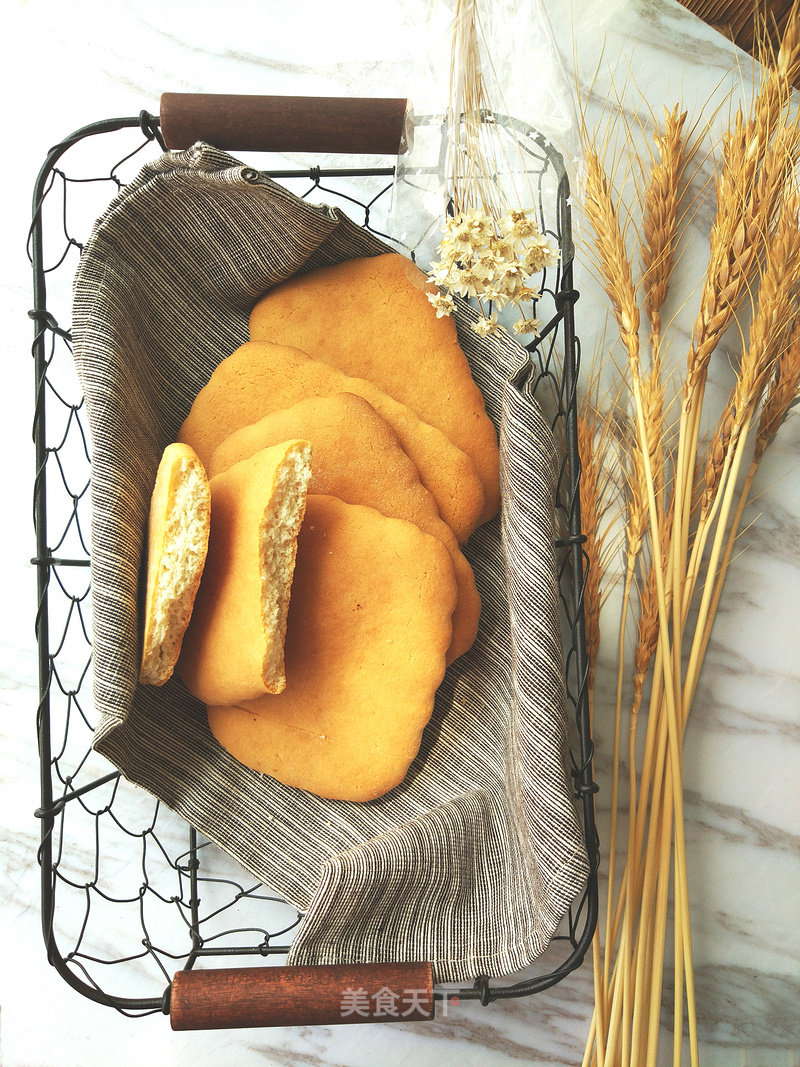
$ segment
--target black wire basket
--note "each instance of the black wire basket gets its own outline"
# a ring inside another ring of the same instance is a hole
[[[128,782],[92,748],[89,504],[90,454],[82,397],[72,361],[69,323],[74,269],[92,222],[145,160],[165,149],[159,119],[143,111],[139,116],[102,121],[80,129],[50,150],[36,181],[29,245],[33,274],[34,355],[36,398],[33,431],[36,454],[34,497],[38,607],[39,700],[37,720],[41,772],[40,847],[42,925],[48,960],[69,984],[85,996],[126,1014],[169,1013],[174,974],[189,970],[198,962],[243,966],[283,961],[302,916],[149,794]],[[534,966],[512,979],[477,974],[472,987],[436,986],[432,996],[446,1007],[451,998],[491,1001],[526,996],[555,985],[582,963],[596,926],[599,849],[595,824],[583,606],[585,559],[580,519],[576,392],[581,350],[574,326],[573,254],[568,178],[560,155],[544,136],[520,122],[504,119],[524,146],[537,190],[541,229],[557,240],[562,260],[546,274],[536,315],[545,322],[515,383],[535,396],[548,416],[562,450],[557,502],[560,538],[556,543],[562,606],[571,770],[591,868],[584,889],[569,910],[550,946]],[[320,195],[384,239],[394,177],[394,167],[272,168],[258,167],[303,197]]]

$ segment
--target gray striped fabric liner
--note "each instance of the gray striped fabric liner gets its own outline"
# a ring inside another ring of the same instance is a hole
[[[501,437],[503,515],[475,532],[466,548],[484,603],[479,640],[446,674],[417,758],[402,786],[370,804],[326,801],[250,771],[224,752],[208,731],[204,708],[174,678],[161,688],[138,687],[140,565],[150,492],[161,450],[174,437],[196,394],[219,361],[247,338],[247,314],[260,293],[298,271],[388,248],[337,210],[310,205],[211,146],[199,143],[187,152],[166,154],[145,168],[99,219],[83,252],[75,283],[73,329],[75,361],[86,398],[92,450],[92,575],[95,704],[99,717],[94,743],[128,778],[149,790],[305,914],[289,956],[290,964],[430,960],[437,981],[465,981],[479,974],[508,975],[530,963],[544,949],[587,875],[586,854],[565,767],[565,705],[554,550],[553,505],[556,460],[553,439],[536,403],[507,383],[526,353],[504,332],[482,340],[468,326],[475,313],[463,303],[456,314],[461,341]]]

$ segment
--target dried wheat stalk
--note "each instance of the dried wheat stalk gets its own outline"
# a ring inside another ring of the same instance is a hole
[[[654,368],[660,364],[661,313],[668,293],[670,277],[673,269],[677,238],[683,175],[688,159],[684,130],[687,114],[677,106],[670,112],[665,110],[664,134],[657,132],[655,138],[659,158],[652,168],[650,181],[644,197],[641,255],[643,268],[641,285],[644,293],[644,304],[651,326],[650,339]]]
[[[697,1034],[682,802],[682,748],[684,731],[724,581],[757,466],[800,390],[800,327],[794,325],[800,290],[800,207],[791,176],[800,158],[800,125],[788,106],[791,82],[800,68],[800,16],[795,2],[781,51],[763,75],[749,118],[738,109],[723,140],[708,263],[680,390],[681,412],[676,441],[665,426],[662,363],[662,315],[680,236],[678,226],[684,171],[691,152],[684,134],[686,114],[678,107],[666,112],[645,191],[639,202],[642,273],[637,284],[628,250],[631,211],[622,206],[611,179],[619,161],[606,166],[601,146],[589,138],[584,208],[593,232],[592,260],[609,300],[625,354],[636,428],[627,489],[625,580],[620,630],[613,756],[611,854],[602,966],[595,960],[595,1011],[583,1063],[634,1064],[656,1062],[670,893],[674,904],[673,948],[675,957],[674,1063],[681,1063],[684,1016],[688,1019],[691,1061],[697,1063]],[[709,363],[725,332],[749,304],[755,309],[731,394],[705,449],[698,435]],[[626,617],[638,611],[628,738],[628,792],[627,861],[617,888],[613,860],[617,823],[620,721]],[[637,767],[637,731],[648,683],[650,688],[642,767]],[[748,445],[754,447],[750,468],[741,487],[739,475]],[[702,589],[696,624],[690,624],[689,609],[696,589]],[[639,301],[648,317],[649,337],[641,341]],[[643,351],[650,354],[650,370],[642,371]]]

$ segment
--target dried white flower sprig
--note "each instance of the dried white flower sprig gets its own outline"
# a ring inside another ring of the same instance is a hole
[[[485,211],[474,209],[453,215],[444,225],[438,260],[431,263],[430,274],[439,291],[426,293],[438,317],[452,314],[455,308],[453,294],[477,299],[481,315],[471,326],[480,336],[488,336],[498,329],[497,312],[511,303],[517,307],[521,316],[512,326],[516,334],[537,334],[541,322],[531,314],[526,318],[523,304],[540,299],[541,294],[530,283],[544,268],[558,264],[559,253],[548,237],[542,234],[536,221],[521,210],[510,210],[497,220]]]
[[[559,261],[559,250],[540,230],[534,209],[529,213],[521,208],[536,202],[525,155],[513,126],[498,121],[484,71],[489,76],[504,115],[512,114],[504,103],[480,17],[480,0],[455,0],[446,137],[445,185],[453,211],[443,227],[438,260],[431,264],[429,274],[440,291],[427,294],[439,317],[453,314],[454,295],[477,299],[481,315],[471,326],[479,335],[487,336],[499,329],[498,313],[511,304],[517,307],[520,317],[512,324],[515,333],[539,335],[540,323],[530,303],[540,299],[533,277]]]

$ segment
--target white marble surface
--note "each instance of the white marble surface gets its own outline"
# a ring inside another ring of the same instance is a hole
[[[7,1067],[207,1063],[344,1064],[445,1064],[580,1063],[591,1006],[591,975],[586,967],[546,994],[489,1007],[461,1004],[434,1024],[172,1034],[165,1018],[128,1019],[73,992],[45,961],[39,917],[37,847],[38,772],[35,727],[37,684],[34,632],[35,592],[31,514],[33,377],[30,356],[30,276],[24,249],[33,179],[48,146],[88,121],[147,109],[157,112],[159,93],[165,89],[313,94],[435,95],[434,35],[426,45],[419,32],[420,3],[244,3],[129,2],[10,0],[3,8],[3,86],[6,157],[3,200],[4,412],[1,431],[6,489],[0,624],[0,691],[2,702],[0,924],[0,1048]],[[688,835],[699,1011],[705,1064],[797,1065],[800,992],[799,810],[796,784],[800,770],[800,672],[796,652],[800,635],[800,530],[799,419],[792,418],[758,474],[759,497],[731,572],[687,737],[686,764]],[[680,98],[696,109],[735,69],[741,55],[670,0],[603,0],[581,5],[554,0],[547,7],[566,70],[574,68],[585,93],[596,70],[601,93],[608,66],[629,70],[653,111]],[[109,834],[102,853],[114,857],[107,876],[123,880],[139,860],[125,836]],[[600,827],[605,834],[609,732],[600,713],[597,727]],[[597,305],[587,290],[578,308],[578,329],[587,355],[598,345]],[[100,939],[136,955],[141,943],[113,912]],[[152,996],[158,980],[133,963],[124,981]],[[176,873],[155,863],[157,887],[166,897],[176,892]],[[88,832],[69,860],[78,868],[95,849]],[[644,114],[641,98],[630,85],[623,104],[629,113]],[[159,831],[168,841],[180,832],[168,813],[160,816]],[[498,11],[510,19],[518,5],[509,0]],[[722,362],[713,372],[720,389],[726,386]]]

